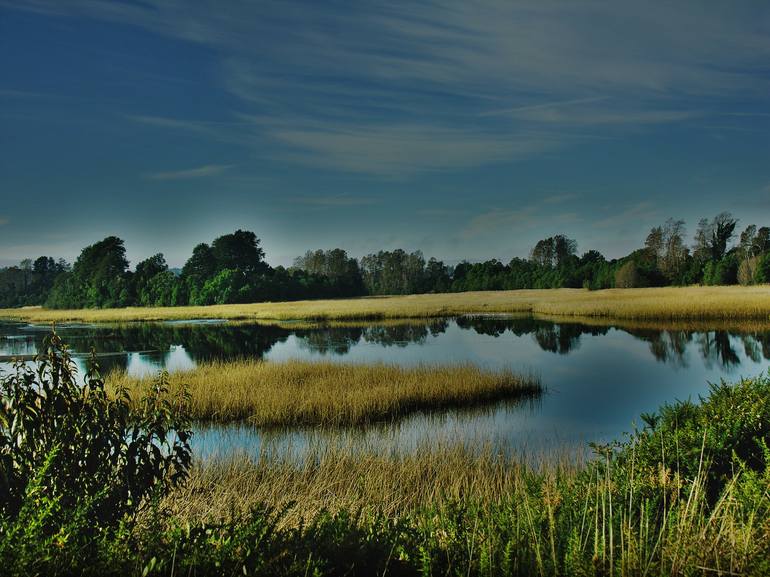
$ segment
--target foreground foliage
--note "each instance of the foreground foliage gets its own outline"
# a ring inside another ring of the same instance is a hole
[[[196,464],[189,482],[163,495],[147,496],[142,513],[131,508],[123,518],[93,523],[92,506],[102,495],[90,491],[73,500],[64,491],[52,490],[50,479],[66,478],[70,470],[56,467],[56,451],[35,462],[16,507],[6,507],[0,525],[0,556],[6,574],[188,575],[766,575],[770,570],[770,428],[770,379],[762,377],[714,386],[710,396],[697,404],[680,402],[643,417],[646,426],[621,443],[594,447],[594,457],[583,463],[524,465],[494,451],[468,447],[423,447],[413,454],[322,449],[303,460],[270,457]],[[4,395],[6,422],[31,406],[16,404],[12,410]]]
[[[78,381],[75,364],[57,334],[52,333],[34,368],[23,363],[16,364],[12,373],[0,382],[0,517],[4,520],[0,534],[0,549],[4,560],[17,559],[26,562],[25,548],[34,544],[29,539],[54,547],[64,547],[68,538],[66,523],[76,523],[80,539],[116,527],[133,519],[151,499],[160,498],[187,478],[191,461],[190,432],[168,393],[166,379],[162,377],[133,403],[125,388],[117,390],[115,395],[108,395],[95,363],[82,382]]]

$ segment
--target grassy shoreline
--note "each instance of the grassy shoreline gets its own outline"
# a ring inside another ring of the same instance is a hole
[[[117,322],[206,319],[288,321],[339,321],[442,317],[469,314],[521,313],[563,317],[591,317],[640,320],[766,320],[770,318],[770,285],[755,286],[697,287],[676,287],[590,291],[579,289],[556,289],[454,293],[289,302],[154,308],[51,310],[39,308],[0,309],[0,319],[34,322]]]
[[[172,493],[164,503],[175,517],[193,523],[220,521],[233,513],[245,513],[260,505],[286,510],[287,514],[282,520],[282,526],[294,526],[323,512],[358,511],[372,513],[377,512],[393,517],[408,515],[427,508],[440,507],[451,502],[473,502],[486,507],[500,504],[516,492],[526,477],[544,474],[566,478],[574,477],[587,466],[585,455],[564,454],[535,465],[524,464],[513,452],[490,446],[472,447],[466,443],[450,439],[437,439],[404,453],[368,446],[360,447],[341,437],[340,440],[311,446],[299,456],[285,450],[262,449],[258,455],[234,454],[195,461],[188,484]]]
[[[523,464],[509,452],[432,440],[411,454],[356,449],[336,444],[314,447],[302,459],[285,458],[267,451],[255,457],[239,456],[196,463],[189,484],[168,496],[163,506],[177,525],[211,528],[223,542],[268,526],[274,535],[302,536],[306,549],[292,541],[291,553],[310,564],[312,559],[321,560],[319,572],[331,574],[480,575],[766,575],[770,567],[770,456],[767,452],[770,379],[760,377],[712,387],[711,394],[696,405],[684,401],[665,407],[625,441],[611,446],[594,446],[595,457],[560,455],[534,466]],[[326,565],[325,557],[344,560],[342,566]]]
[[[532,465],[504,447],[426,436],[414,452],[387,451],[373,445],[344,444],[344,431],[333,431],[343,443],[326,441],[288,453],[281,444],[263,446],[258,455],[243,454],[206,460],[178,461],[192,464],[192,476],[159,492],[148,493],[120,518],[104,517],[107,489],[127,478],[122,472],[88,486],[89,474],[72,476],[66,468],[49,468],[61,445],[44,455],[20,496],[19,506],[0,516],[0,555],[5,575],[293,575],[498,576],[743,575],[760,577],[770,573],[770,377],[763,376],[715,385],[699,402],[677,401],[641,418],[644,423],[624,440],[606,445],[592,445],[594,457],[581,453],[551,453]],[[112,419],[122,407],[105,405],[98,385],[84,398],[98,404],[70,412],[78,418],[75,435],[66,430],[67,442],[78,441],[96,418]],[[78,445],[72,461],[88,464],[97,449],[112,441],[122,451],[128,432],[109,429],[92,441]],[[165,437],[164,414],[174,411],[157,397],[148,397],[138,417]],[[163,455],[160,446],[152,444],[146,451],[124,451],[129,464],[143,457],[142,475]],[[22,414],[34,416],[44,397],[35,397]],[[61,430],[61,417],[42,430],[48,434]],[[71,481],[71,492],[58,488]],[[43,404],[49,411],[63,404]],[[93,459],[99,468],[106,460]]]
[[[396,419],[417,411],[461,407],[470,407],[502,400],[532,398],[543,390],[537,377],[517,374],[508,369],[490,370],[469,364],[423,365],[408,367],[379,363],[367,364],[299,361],[274,362],[246,359],[237,361],[211,361],[191,370],[169,374],[169,386],[172,394],[186,384],[191,398],[185,409],[189,417],[197,420],[219,422],[245,421],[261,427],[304,426],[349,426]],[[107,381],[112,390],[122,386],[128,388],[134,398],[136,392],[152,385],[153,377],[135,378],[120,372],[108,375]]]

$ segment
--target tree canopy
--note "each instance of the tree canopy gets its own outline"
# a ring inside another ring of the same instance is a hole
[[[623,257],[610,260],[594,249],[578,256],[576,240],[559,233],[536,242],[526,258],[514,257],[506,263],[496,259],[473,263],[464,261],[451,266],[435,258],[426,259],[421,251],[383,250],[356,258],[340,248],[310,250],[295,259],[291,268],[269,266],[255,232],[240,230],[217,237],[210,244],[198,243],[178,275],[169,269],[163,254],[157,253],[138,263],[132,272],[129,267],[123,240],[113,235],[84,248],[71,268],[65,261],[46,256],[21,261],[19,265],[0,269],[0,306],[8,307],[41,304],[54,308],[198,305],[375,295],[571,287],[597,289],[617,287],[701,284],[749,284],[770,282],[770,227],[751,224],[737,235],[738,221],[727,211],[698,222],[690,245],[684,220],[671,218],[651,228],[642,247]]]

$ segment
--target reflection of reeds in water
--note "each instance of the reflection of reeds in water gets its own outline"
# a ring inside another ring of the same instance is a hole
[[[293,361],[276,363],[253,360],[242,360],[230,362],[215,361],[203,364],[192,370],[173,373],[169,378],[172,392],[186,385],[192,397],[186,408],[193,419],[222,422],[243,420],[262,427],[317,425],[355,425],[399,418],[417,411],[432,411],[456,407],[476,406],[501,400],[530,397],[541,393],[540,380],[530,375],[519,375],[508,369],[487,369],[470,364],[422,365],[407,367],[379,363],[375,364]],[[129,377],[124,371],[108,375],[108,384],[112,387],[126,386],[130,391],[150,386],[152,379]]]
[[[591,291],[576,289],[494,291],[288,302],[156,308],[136,308],[89,310],[46,310],[38,308],[0,310],[0,318],[17,319],[35,322],[80,320],[90,322],[209,318],[235,319],[311,320],[338,320],[442,317],[471,313],[525,313],[562,316],[604,317],[623,319],[716,319],[733,320],[770,318],[770,287],[763,285],[747,287],[738,286],[720,287],[677,287]]]

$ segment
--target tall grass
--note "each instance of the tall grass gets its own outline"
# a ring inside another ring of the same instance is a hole
[[[400,318],[422,318],[448,316],[470,313],[526,313],[543,315],[616,318],[621,319],[680,319],[733,320],[770,318],[770,285],[755,286],[703,287],[676,287],[590,291],[578,289],[560,289],[475,292],[288,302],[154,308],[131,308],[92,310],[48,310],[40,308],[8,309],[0,310],[0,318],[34,322],[69,321],[97,322],[216,318],[235,320],[366,320]]]
[[[537,467],[521,465],[515,458],[496,453],[489,448],[474,450],[464,446],[438,444],[407,455],[385,454],[340,448],[317,448],[298,460],[264,454],[254,460],[243,457],[199,463],[188,486],[171,495],[163,504],[177,522],[195,526],[225,522],[263,506],[283,512],[276,519],[276,529],[289,531],[312,523],[325,515],[338,515],[385,541],[399,543],[401,559],[405,559],[422,575],[706,575],[763,574],[769,567],[764,555],[770,551],[770,495],[767,490],[770,477],[737,470],[715,500],[709,500],[706,489],[707,462],[692,479],[679,475],[675,466],[649,470],[633,460],[617,471],[607,454],[587,462],[562,457]],[[390,570],[400,567],[393,558]]]
[[[509,454],[498,453],[489,446],[474,448],[456,441],[438,440],[408,452],[361,446],[341,437],[299,452],[267,448],[254,457],[243,454],[220,456],[197,462],[187,486],[166,502],[179,518],[189,522],[218,520],[234,511],[246,512],[261,502],[277,508],[289,507],[289,513],[284,520],[291,523],[310,518],[325,510],[335,512],[343,510],[377,512],[393,517],[452,501],[472,500],[488,505],[502,502],[527,471]],[[575,473],[579,464],[565,456],[556,469]]]
[[[229,519],[242,519],[266,504],[274,531],[292,535],[311,526],[314,554],[351,555],[346,569],[366,567],[362,574],[477,575],[766,575],[770,573],[770,380],[762,376],[733,384],[712,385],[710,394],[699,403],[679,402],[642,417],[646,427],[633,433],[626,442],[593,447],[594,456],[586,460],[561,454],[531,466],[504,450],[434,441],[406,454],[335,443],[313,447],[300,458],[265,451],[252,459],[237,457],[197,462],[189,485],[170,495],[165,503],[173,518],[186,525],[228,527]],[[316,534],[317,523],[331,523],[331,528]],[[322,543],[331,536],[335,546],[327,550]],[[367,560],[354,557],[354,551],[365,551]]]
[[[533,376],[516,374],[510,369],[487,369],[470,364],[426,365],[407,367],[381,363],[365,364],[302,361],[268,362],[247,359],[238,361],[215,361],[203,364],[192,370],[176,372],[169,376],[169,386],[172,393],[186,386],[191,396],[186,408],[189,417],[199,420],[220,422],[244,420],[261,427],[328,425],[359,425],[377,421],[396,419],[415,411],[470,406],[506,399],[531,397],[541,392],[540,380]],[[107,381],[112,390],[124,387],[135,394],[152,386],[152,378],[135,378],[120,372],[109,375]]]

